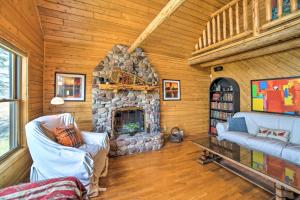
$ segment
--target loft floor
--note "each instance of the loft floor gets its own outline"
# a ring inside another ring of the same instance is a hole
[[[271,199],[271,195],[218,166],[213,163],[203,166],[195,162],[199,155],[200,150],[189,141],[179,144],[173,144],[169,143],[159,151],[120,157],[110,159],[109,173],[106,179],[102,179],[101,187],[107,187],[107,191],[94,199],[101,200],[107,199],[112,200],[127,200],[131,199],[138,200],[147,199],[156,200],[177,200],[218,199],[241,199],[245,200],[250,199]]]

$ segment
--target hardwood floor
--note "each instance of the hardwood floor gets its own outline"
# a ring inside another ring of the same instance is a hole
[[[262,200],[267,199],[271,199],[271,195],[258,188],[235,175],[212,163],[204,166],[200,165],[196,161],[199,155],[200,149],[189,141],[179,144],[174,144],[168,143],[163,149],[159,151],[140,154],[115,158],[110,159],[109,173],[107,177],[101,181],[101,187],[107,187],[107,191],[101,194],[95,199],[100,200],[142,200],[146,199],[157,200],[173,200],[222,199],[244,199],[257,199]]]

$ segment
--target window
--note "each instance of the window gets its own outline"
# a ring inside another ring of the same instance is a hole
[[[20,141],[20,119],[19,115],[20,111],[21,93],[21,67],[22,57],[12,51],[0,46],[0,159],[7,155],[14,150],[19,147]]]

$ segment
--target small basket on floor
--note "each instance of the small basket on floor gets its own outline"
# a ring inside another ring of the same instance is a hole
[[[179,128],[177,127],[175,127],[171,129],[169,137],[169,141],[173,143],[181,143],[183,141],[183,137],[184,135],[183,130],[182,130]]]

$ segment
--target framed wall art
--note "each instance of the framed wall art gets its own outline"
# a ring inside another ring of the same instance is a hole
[[[300,77],[288,77],[284,78],[265,79],[257,80],[251,80],[251,107],[252,111],[275,113],[294,115],[300,115]]]
[[[66,101],[85,101],[86,85],[86,75],[84,74],[66,73],[56,72],[55,75],[55,96],[60,97],[61,97]]]
[[[181,95],[180,80],[165,80],[164,78],[163,83],[163,100],[170,101],[176,101],[181,100]]]

